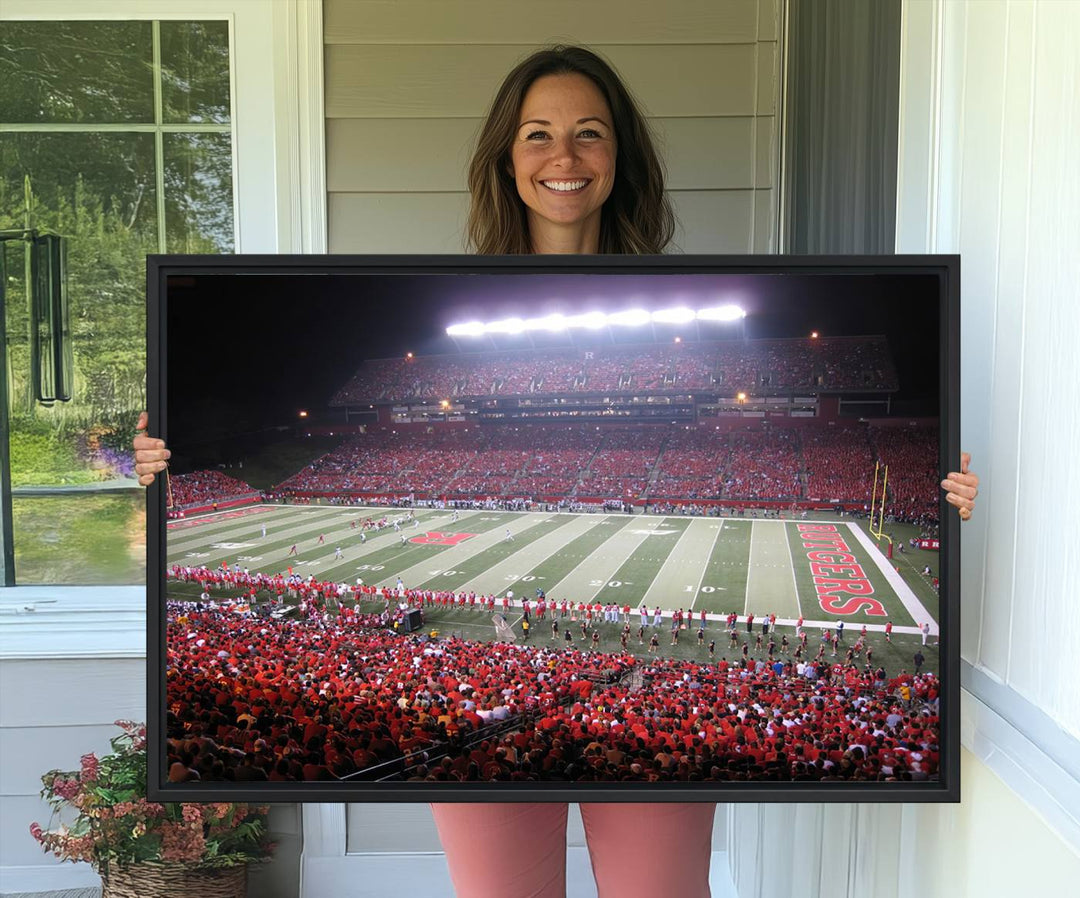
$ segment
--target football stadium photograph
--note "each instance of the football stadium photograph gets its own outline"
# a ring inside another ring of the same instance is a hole
[[[294,276],[217,274],[169,278],[165,377],[168,391],[166,769],[169,783],[251,782],[912,783],[937,781],[940,758],[939,502],[939,285],[926,273],[860,274],[530,274]],[[231,349],[237,337],[246,346],[281,346],[283,361],[265,365]],[[207,320],[227,341],[220,349],[201,339]]]

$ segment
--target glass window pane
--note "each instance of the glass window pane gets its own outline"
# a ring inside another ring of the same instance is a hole
[[[53,497],[20,497],[19,488],[88,486],[133,479],[130,441],[137,413],[145,403],[145,255],[158,249],[153,134],[104,133],[0,133],[0,229],[32,227],[67,237],[68,293],[74,364],[73,401],[46,406],[35,401],[30,377],[28,308],[23,241],[6,241],[5,317],[10,397],[11,465],[17,581],[21,583],[135,583],[145,576],[145,559],[130,546],[145,539],[138,517],[146,501],[139,490],[132,495],[65,495]]]
[[[6,21],[0,31],[0,121],[7,123],[121,123],[154,121],[151,22],[110,21],[20,22]]]
[[[163,121],[167,123],[228,123],[230,119],[230,99],[228,23],[224,21],[189,22],[163,21],[160,26],[162,79]]]
[[[234,247],[231,134],[226,133],[200,133],[196,134],[164,134],[166,240],[166,253],[230,253]]]
[[[171,251],[230,252],[234,246],[231,134],[176,135],[122,132],[37,132],[39,124],[154,124],[153,24],[149,22],[51,22],[4,23],[0,36],[0,121],[26,126],[22,131],[0,133],[0,229],[32,229],[65,237],[74,376],[72,401],[45,405],[34,400],[30,366],[31,332],[23,241],[3,242],[5,296],[0,321],[8,342],[5,363],[8,371],[10,420],[16,574],[19,583],[138,583],[145,578],[145,495],[141,489],[123,489],[134,482],[130,444],[137,412],[145,406],[145,256],[160,249],[160,220],[167,220]],[[224,21],[201,23],[161,22],[164,111],[172,123],[230,123],[228,26]],[[164,171],[157,171],[155,145],[160,138],[166,155]],[[156,187],[161,176],[168,186],[163,197]]]
[[[145,582],[145,500],[145,490],[133,489],[128,492],[96,495],[59,495],[47,497],[21,497],[16,494],[13,500],[13,527],[15,535],[15,560],[18,582],[23,585],[48,583],[73,585],[134,584]]]
[[[75,453],[70,470],[61,471],[43,459],[27,459],[27,466],[13,469],[13,483],[73,483],[92,460],[74,446],[78,435],[94,427],[131,429],[125,420],[145,403],[145,254],[157,251],[157,218],[155,209],[154,142],[153,134],[82,133],[0,134],[0,229],[32,227],[67,237],[68,294],[75,375],[73,401],[47,408],[33,401],[29,359],[28,320],[22,241],[5,243],[7,278],[6,320],[9,356],[12,428],[14,433],[48,423]]]

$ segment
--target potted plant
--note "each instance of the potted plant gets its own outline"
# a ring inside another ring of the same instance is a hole
[[[98,759],[94,754],[83,755],[79,772],[52,770],[42,776],[42,796],[54,810],[48,831],[35,822],[29,831],[45,850],[65,861],[88,861],[102,877],[104,898],[245,898],[247,864],[269,860],[274,848],[268,837],[267,808],[231,802],[207,803],[159,803],[146,800],[147,758],[145,725],[117,720],[122,733],[110,740],[113,752]]]

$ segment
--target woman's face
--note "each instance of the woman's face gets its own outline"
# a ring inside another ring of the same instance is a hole
[[[610,195],[615,177],[616,143],[612,115],[601,92],[589,78],[577,73],[542,76],[534,82],[525,95],[519,114],[519,123],[511,149],[511,165],[518,192],[528,211],[530,233],[535,243],[540,231],[594,231],[598,237],[601,208]]]

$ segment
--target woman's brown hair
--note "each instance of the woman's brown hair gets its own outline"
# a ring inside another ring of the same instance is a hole
[[[578,46],[556,46],[533,53],[510,72],[498,90],[484,124],[467,174],[471,200],[467,231],[469,247],[480,254],[529,254],[531,249],[525,208],[510,172],[510,150],[518,125],[518,117],[526,92],[539,77],[556,74],[581,74],[594,82],[606,100],[613,117],[617,148],[614,185],[602,211],[598,252],[608,254],[649,254],[662,252],[674,234],[674,217],[663,187],[663,169],[645,119],[632,96],[610,65],[593,52]]]

